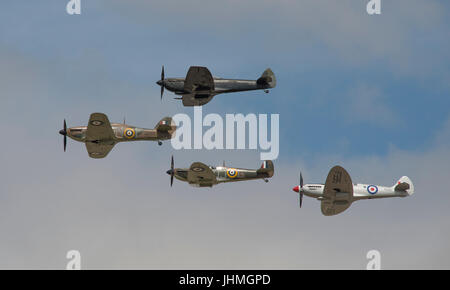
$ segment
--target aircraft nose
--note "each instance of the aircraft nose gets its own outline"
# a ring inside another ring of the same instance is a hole
[[[162,86],[163,82],[162,80],[158,80],[156,83],[160,86]]]
[[[298,186],[296,186],[292,189],[293,191],[298,193],[300,191],[300,187]]]
[[[172,170],[170,170],[172,169],[168,170],[165,172],[169,175],[173,174],[172,173]]]
[[[66,134],[65,130],[60,130],[59,133],[60,134],[64,136],[65,134],[66,136]]]

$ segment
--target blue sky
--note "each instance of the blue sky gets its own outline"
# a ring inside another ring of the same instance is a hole
[[[159,87],[154,83],[159,79],[161,64],[166,66],[166,76],[184,76],[190,65],[206,65],[215,76],[235,78],[256,78],[269,66],[275,72],[279,85],[268,94],[253,92],[218,96],[204,108],[203,113],[280,113],[280,155],[276,163],[279,175],[271,186],[231,185],[232,191],[240,188],[256,194],[261,191],[287,191],[286,198],[274,198],[281,211],[286,210],[282,204],[296,205],[295,195],[289,193],[301,168],[309,176],[308,181],[323,182],[330,167],[336,163],[343,164],[361,182],[390,183],[404,174],[420,179],[418,189],[432,187],[436,176],[448,177],[448,158],[450,107],[450,56],[449,3],[442,1],[382,1],[382,15],[370,17],[365,11],[365,1],[256,1],[185,1],[82,1],[82,15],[70,16],[65,13],[66,1],[3,1],[0,5],[0,60],[1,94],[0,120],[9,127],[11,140],[2,143],[2,173],[7,177],[1,188],[6,212],[20,205],[28,212],[23,200],[16,200],[18,192],[25,194],[34,191],[20,186],[20,177],[26,176],[33,188],[56,190],[61,186],[51,180],[70,180],[72,175],[82,179],[91,170],[109,172],[103,177],[88,179],[92,188],[102,188],[110,179],[119,180],[121,170],[126,178],[118,184],[111,182],[111,187],[138,192],[151,187],[159,202],[172,206],[170,196],[156,194],[167,191],[165,171],[172,151],[168,145],[161,149],[151,144],[119,144],[104,161],[89,160],[83,145],[69,141],[68,152],[62,155],[62,139],[57,133],[66,117],[70,126],[86,124],[90,112],[106,112],[112,121],[121,122],[125,116],[129,124],[151,128],[162,116],[192,111],[171,98],[175,96],[166,90],[163,102],[159,102]],[[179,166],[187,165],[195,159],[215,164],[224,159],[241,167],[251,167],[259,164],[257,151],[202,151],[198,152],[175,152]],[[215,257],[213,249],[203,264],[191,257],[183,266],[266,267],[342,267],[333,248],[326,254],[336,259],[330,264],[315,262],[314,255],[302,265],[256,253],[252,257],[261,258],[262,263],[248,264],[243,261],[207,264],[208,258]],[[106,262],[104,257],[90,266],[159,267],[137,259],[124,263],[125,258]],[[216,203],[206,195],[179,183],[179,188],[199,204]],[[251,199],[240,201],[239,196],[228,197],[229,190],[224,186],[216,191],[225,195],[225,204],[242,203],[242,214],[253,205]],[[18,248],[2,267],[28,267]],[[402,201],[377,203],[404,214],[406,226],[408,214]],[[302,217],[322,219],[316,201],[308,200],[311,209],[304,211]],[[430,211],[444,205],[437,199],[415,199],[414,207],[427,204]],[[352,207],[344,220],[351,223],[351,218],[364,219],[364,211]],[[224,225],[233,235],[234,220],[224,211]],[[85,204],[91,198],[84,194],[85,200],[68,197],[60,202]],[[126,216],[142,196],[125,200],[130,207],[122,210]],[[431,260],[426,264],[416,263],[415,267],[449,267]],[[139,233],[146,225],[136,217],[131,222]],[[154,187],[148,183],[147,171],[154,173]],[[418,171],[417,166],[436,163],[426,171]],[[356,257],[343,267],[359,267]],[[57,267],[65,261],[56,260],[43,267]],[[62,238],[57,244],[63,252],[68,242]],[[376,204],[362,208],[376,215]],[[53,220],[37,211],[36,220]],[[51,234],[64,225],[47,226]],[[160,234],[169,228],[155,226],[155,231]],[[8,252],[14,243],[4,245],[2,252]],[[37,256],[32,267],[42,267]],[[118,189],[116,202],[124,204]],[[99,216],[92,210],[85,219]],[[289,207],[293,216],[299,215],[296,208]],[[157,211],[152,218],[160,219],[163,213]],[[58,201],[58,196],[48,195],[49,200]],[[272,212],[268,203],[262,212]],[[24,247],[33,253],[40,248]],[[4,225],[4,231],[13,231],[12,227]],[[311,232],[311,243],[318,244]],[[82,230],[83,225],[69,219]],[[390,267],[405,265],[398,261]],[[162,266],[174,267],[175,261]],[[248,236],[249,246],[255,238]],[[361,232],[349,232],[357,237]],[[161,261],[167,261],[167,256],[161,256]],[[377,225],[382,233],[382,222]]]
[[[110,103],[114,106],[124,98],[129,100],[122,114],[134,114],[133,107],[170,107],[173,112],[186,111],[167,95],[164,104],[156,103],[154,80],[158,80],[161,64],[166,65],[167,75],[183,76],[190,64],[207,65],[215,75],[227,77],[256,77],[267,67],[272,67],[278,78],[279,87],[267,96],[258,92],[217,97],[206,109],[211,112],[235,112],[238,104],[240,112],[281,113],[283,153],[290,159],[292,155],[336,153],[336,143],[343,144],[339,152],[346,155],[385,154],[390,146],[408,149],[423,150],[448,117],[449,98],[444,97],[448,94],[449,50],[447,3],[435,2],[425,6],[421,0],[419,8],[438,5],[445,10],[437,7],[413,14],[401,4],[384,3],[382,16],[370,17],[364,13],[365,6],[347,0],[341,5],[324,2],[319,5],[304,4],[282,1],[279,8],[267,2],[260,8],[253,9],[251,5],[243,5],[242,12],[236,13],[226,4],[207,4],[203,1],[193,1],[206,6],[197,10],[188,5],[174,2],[147,4],[142,1],[133,1],[128,5],[114,0],[108,5],[100,1],[83,3],[82,16],[70,16],[60,12],[65,7],[61,1],[46,1],[33,4],[17,1],[2,4],[10,7],[2,10],[2,50],[16,53],[40,62],[51,81],[57,80],[60,86],[90,78],[101,71],[103,77],[89,90],[80,90],[76,99],[102,104],[103,110],[109,110],[105,103]],[[111,97],[105,93],[105,87],[116,81],[148,92],[148,97],[143,104],[133,101],[133,95]],[[308,20],[296,19],[295,10],[308,9],[297,14],[299,18],[308,13],[316,13],[317,20],[307,27],[302,25]],[[339,18],[354,17],[358,24],[335,26]],[[58,102],[71,104],[74,99],[56,95]],[[207,15],[217,9],[225,10],[217,19]],[[287,14],[284,18],[276,16],[272,9]],[[330,11],[335,11],[337,15],[328,19]],[[408,25],[399,20],[412,21]],[[233,7],[240,5],[232,1]],[[316,35],[313,28],[320,31]]]

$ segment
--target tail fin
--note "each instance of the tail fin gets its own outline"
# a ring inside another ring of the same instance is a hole
[[[155,127],[156,130],[160,132],[168,132],[176,129],[176,127],[171,117],[165,117],[159,121]]]
[[[259,79],[258,77],[257,83],[258,85],[262,85],[263,86],[266,88],[274,88],[276,85],[276,78],[274,74],[270,68],[267,68],[263,73]]]
[[[397,191],[402,192],[406,192],[408,195],[409,196],[413,194],[414,192],[414,186],[412,182],[407,176],[404,176],[400,178],[394,186],[394,190]]]
[[[263,174],[267,176],[268,177],[272,177],[274,173],[274,166],[272,161],[270,160],[264,160],[262,164],[260,169],[257,170],[257,174]]]

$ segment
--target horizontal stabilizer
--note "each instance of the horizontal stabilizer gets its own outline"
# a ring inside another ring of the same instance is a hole
[[[405,191],[409,189],[410,189],[410,185],[408,183],[404,182],[402,183],[400,183],[396,185],[395,190],[398,191]]]
[[[174,126],[175,126],[171,117],[166,117],[162,119],[161,119],[155,127],[156,130],[162,132],[167,132],[171,130],[173,125]]]
[[[266,88],[274,88],[276,85],[276,78],[274,74],[270,68],[267,68],[263,73],[260,78],[257,79],[257,84]]]
[[[398,180],[396,186],[395,184],[394,190],[398,192],[405,192],[409,195],[412,195],[414,192],[414,186],[412,182],[407,176],[403,176]]]
[[[272,161],[270,160],[264,160],[262,164],[260,169],[257,170],[258,175],[259,174],[263,174],[267,176],[268,177],[272,177],[274,173],[274,166]]]

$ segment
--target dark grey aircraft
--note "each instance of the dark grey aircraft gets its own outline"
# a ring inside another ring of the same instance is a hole
[[[157,141],[159,145],[162,145],[162,140],[168,140],[174,137],[176,129],[171,117],[165,117],[152,129],[139,128],[125,124],[115,123],[110,123],[106,115],[102,113],[93,113],[90,117],[88,126],[81,126],[68,128],[64,119],[63,129],[58,132],[64,136],[64,151],[66,150],[67,136],[76,141],[85,143],[88,153],[91,158],[104,158],[116,144],[120,142],[141,141]]]
[[[242,181],[258,179],[262,179],[266,182],[268,182],[268,178],[272,177],[274,173],[274,166],[272,161],[268,160],[264,161],[259,169],[246,169],[227,167],[223,163],[223,166],[208,166],[200,162],[195,162],[191,164],[190,168],[174,168],[174,160],[172,155],[171,164],[171,168],[166,173],[171,176],[170,185],[172,186],[174,177],[182,181],[186,182],[195,187],[211,187],[214,185],[221,183]]]
[[[213,77],[210,71],[205,67],[191,66],[185,78],[165,78],[163,65],[161,75],[161,79],[157,83],[161,88],[161,100],[165,89],[165,88],[177,95],[181,95],[182,97],[176,99],[182,100],[184,106],[201,106],[211,101],[214,96],[219,94],[255,90],[264,90],[267,94],[270,89],[276,87],[276,79],[274,74],[270,68],[266,69],[261,76],[256,80],[226,79],[215,77]]]

